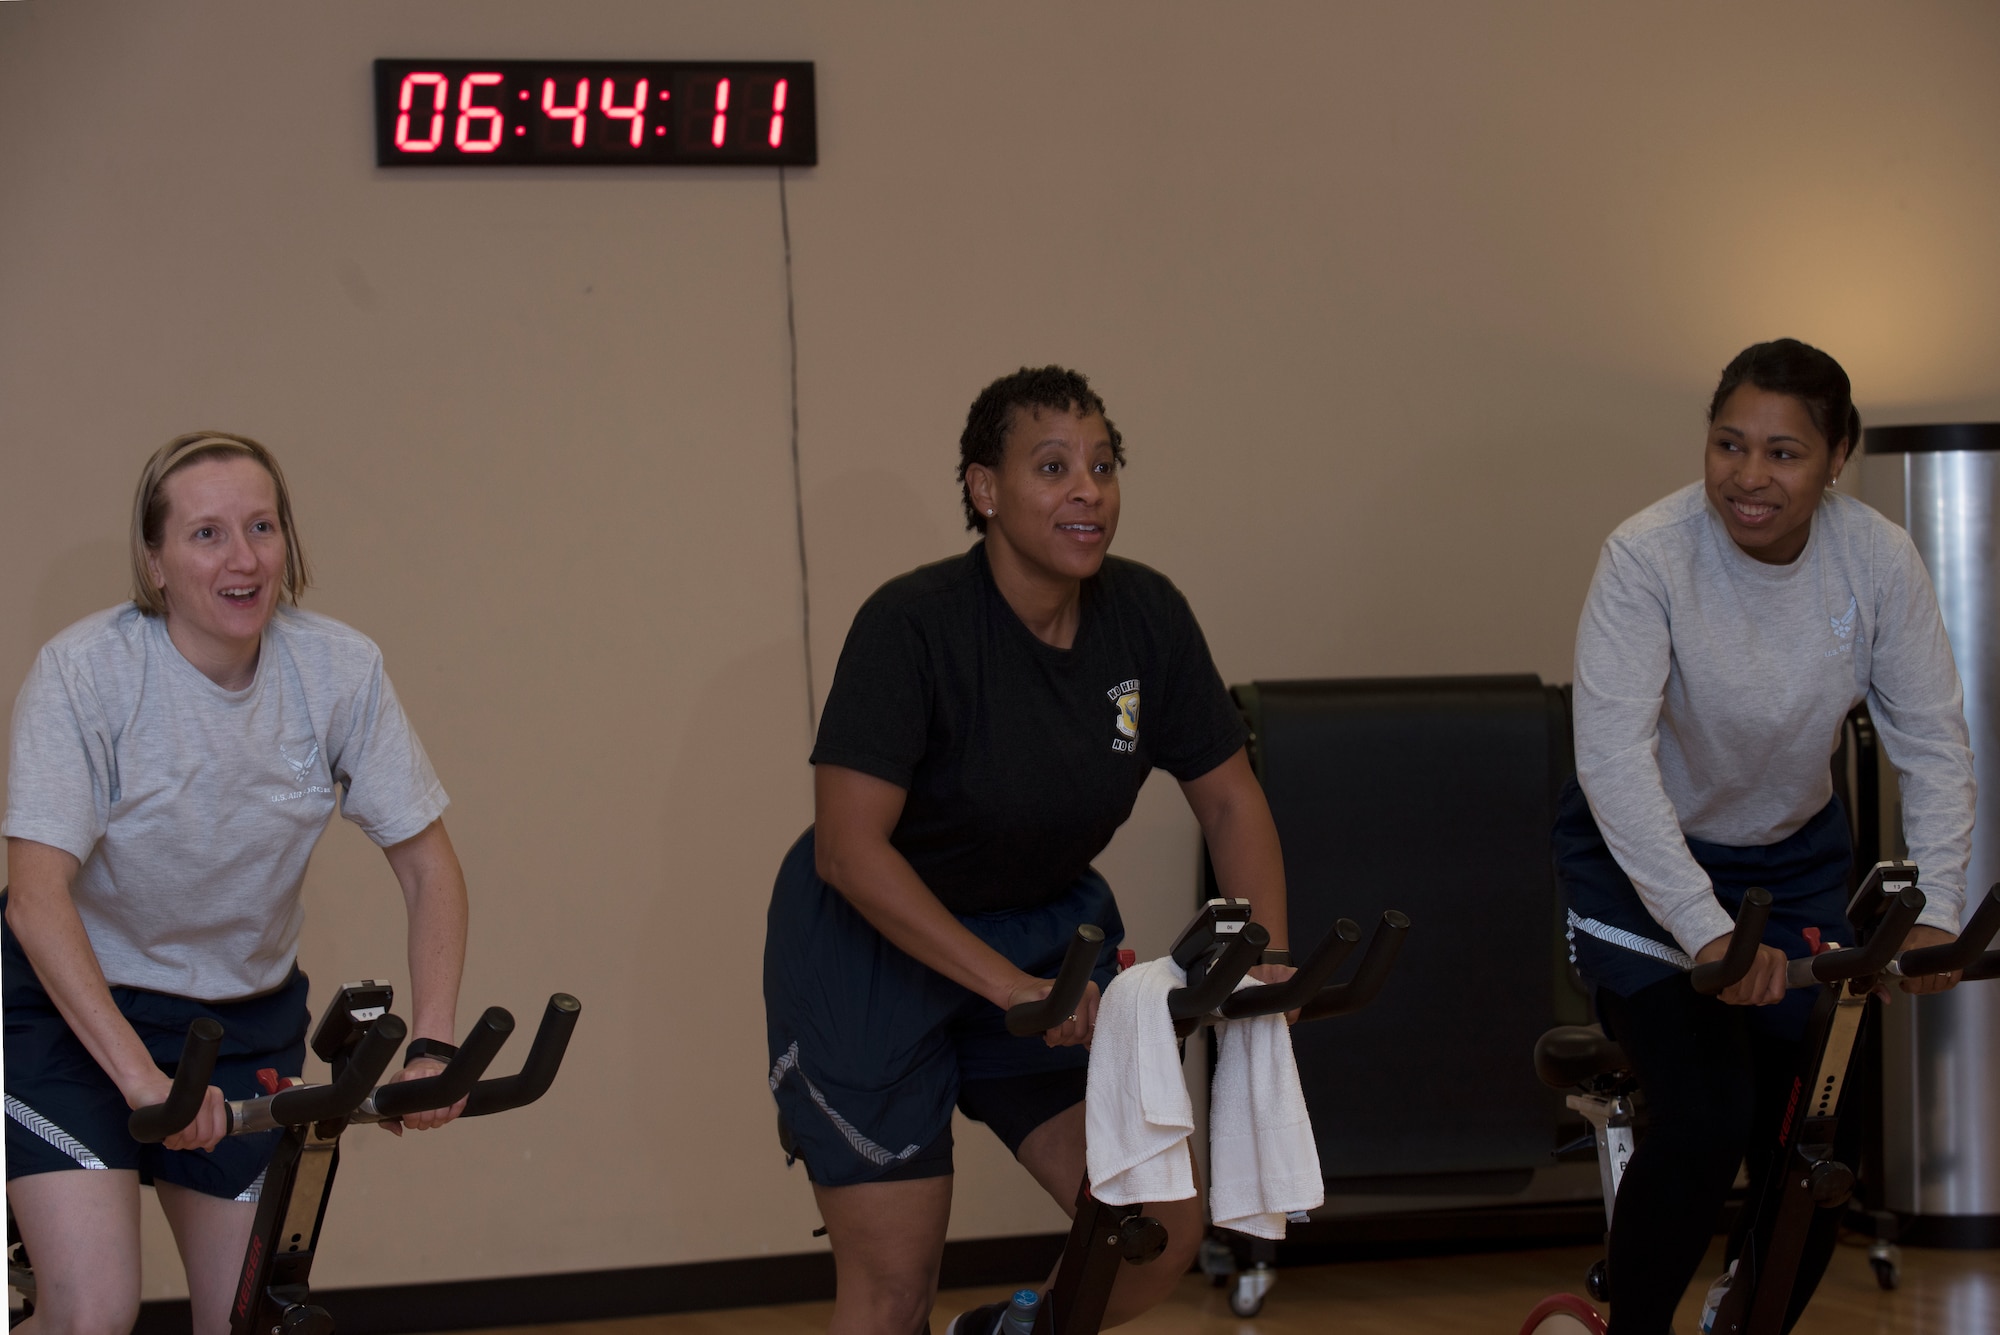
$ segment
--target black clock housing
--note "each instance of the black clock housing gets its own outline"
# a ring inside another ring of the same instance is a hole
[[[812,62],[753,62],[450,60],[377,59],[374,63],[376,162],[383,167],[566,165],[584,166],[813,165],[818,161],[814,69]]]

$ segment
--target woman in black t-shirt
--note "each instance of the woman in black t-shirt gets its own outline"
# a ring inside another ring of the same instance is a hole
[[[1082,375],[1053,366],[1003,377],[974,401],[961,442],[960,480],[969,525],[985,537],[965,554],[891,580],[861,608],[843,650],[814,749],[816,823],[790,851],[775,886],[764,961],[771,1076],[787,1150],[806,1161],[837,1261],[834,1333],[925,1331],[951,1203],[951,1108],[987,1123],[1066,1211],[1084,1174],[1084,1071],[1100,986],[1110,978],[1123,928],[1108,887],[1089,865],[1126,817],[1154,765],[1176,776],[1201,826],[1224,893],[1249,899],[1275,950],[1255,973],[1267,982],[1288,976],[1284,877],[1277,833],[1244,751],[1245,732],[1184,598],[1161,574],[1106,554],[1118,523],[1122,440]],[[1011,1037],[1001,1023],[1004,1008],[1043,997],[1074,926],[1085,921],[1106,929],[1099,971],[1075,1017],[1042,1039]],[[1105,1324],[1115,1325],[1153,1306],[1184,1272],[1204,1229],[1200,1198],[1146,1206],[1170,1228],[1169,1255],[1121,1275]],[[957,1317],[954,1335],[989,1335],[998,1305]]]

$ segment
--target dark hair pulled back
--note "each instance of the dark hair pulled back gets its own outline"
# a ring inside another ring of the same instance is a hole
[[[1752,345],[1738,354],[1724,370],[1707,412],[1711,425],[1729,396],[1746,383],[1767,392],[1783,394],[1800,401],[1831,449],[1851,454],[1861,438],[1861,419],[1852,402],[1849,377],[1837,361],[1823,351],[1795,339],[1785,338]]]
[[[1104,415],[1115,462],[1123,467],[1125,460],[1121,434],[1106,415],[1103,402],[1083,374],[1057,365],[1022,369],[989,384],[972,403],[960,441],[960,460],[957,472],[968,528],[984,533],[988,523],[973,503],[966,481],[968,468],[975,464],[998,470],[1003,458],[1007,433],[1016,408],[1036,409],[1045,408],[1081,416]]]

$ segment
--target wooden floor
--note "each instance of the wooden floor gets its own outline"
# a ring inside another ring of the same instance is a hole
[[[1243,1320],[1230,1314],[1223,1295],[1197,1274],[1186,1277],[1173,1297],[1145,1317],[1120,1329],[1136,1335],[1512,1335],[1527,1312],[1542,1297],[1559,1290],[1580,1292],[1582,1274],[1599,1253],[1593,1247],[1547,1251],[1393,1260],[1283,1270],[1259,1317]],[[1879,1291],[1862,1247],[1843,1245],[1795,1335],[2000,1335],[2000,1253],[1904,1249],[1901,1286],[1894,1292]],[[549,1335],[793,1335],[824,1331],[831,1304],[811,1303],[531,1328]],[[1720,1265],[1720,1242],[1679,1312],[1676,1335],[1694,1335],[1701,1296]],[[958,1291],[942,1295],[932,1329],[941,1333],[950,1317],[968,1306],[1006,1296],[1004,1289]]]

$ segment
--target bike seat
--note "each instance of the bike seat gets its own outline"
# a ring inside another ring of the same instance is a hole
[[[1629,1061],[1621,1046],[1594,1027],[1564,1026],[1546,1031],[1537,1041],[1534,1052],[1534,1063],[1537,1074],[1544,1083],[1555,1088],[1570,1088],[1595,1078],[1628,1069]]]

